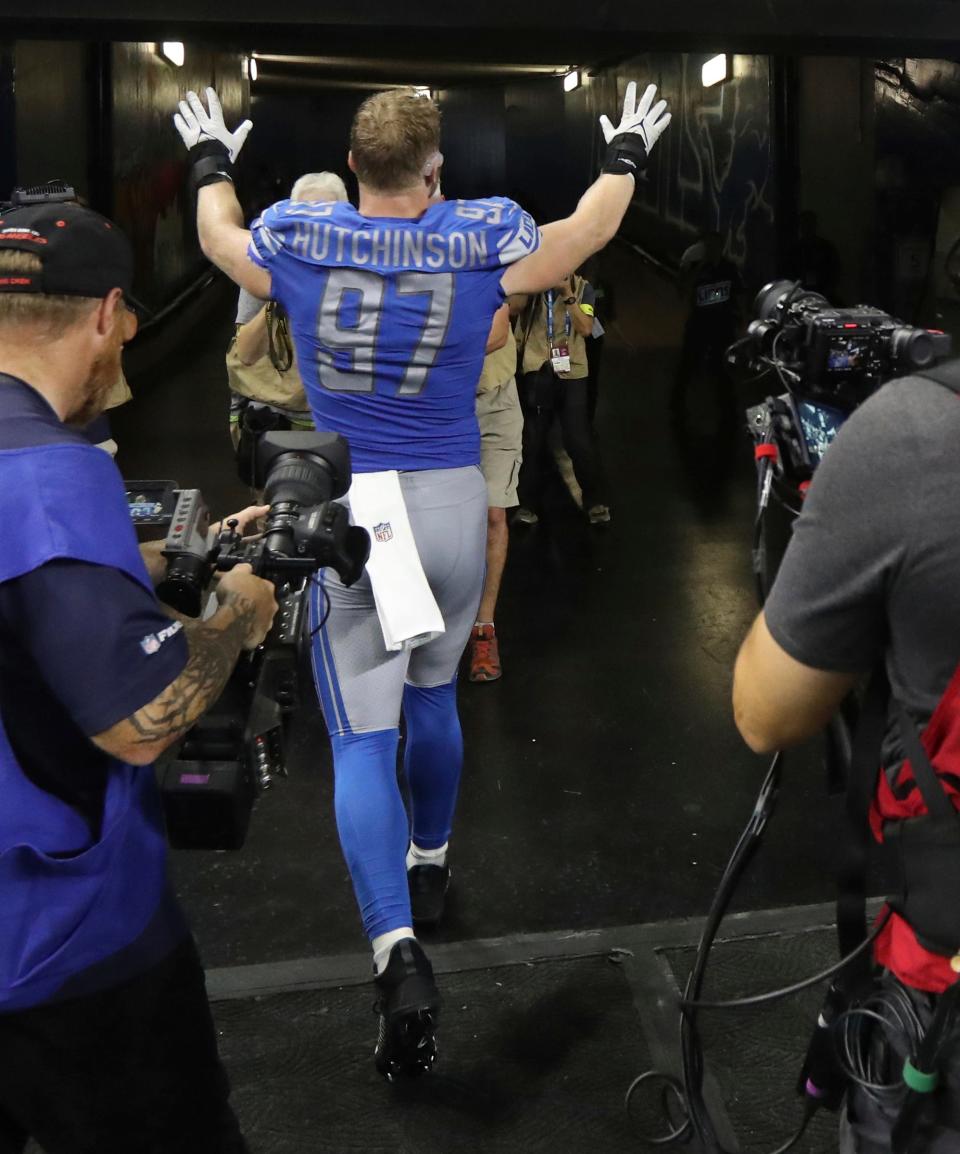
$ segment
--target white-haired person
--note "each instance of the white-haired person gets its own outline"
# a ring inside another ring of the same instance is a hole
[[[244,426],[253,431],[253,437],[244,440],[245,447],[252,446],[257,434],[268,428],[310,429],[314,427],[302,381],[297,368],[286,315],[278,302],[262,300],[241,287],[239,294],[235,334],[225,355],[230,391],[229,429],[232,442],[242,459],[248,454],[240,447]],[[347,202],[348,196],[344,181],[334,172],[323,171],[303,174],[292,185],[290,202],[307,204],[316,203]]]

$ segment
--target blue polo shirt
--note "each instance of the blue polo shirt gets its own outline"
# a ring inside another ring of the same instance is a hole
[[[186,934],[186,926],[169,889],[160,808],[152,768],[127,767],[89,740],[149,703],[181,673],[189,656],[183,632],[170,633],[171,622],[149,588],[123,502],[123,485],[112,461],[76,431],[63,424],[43,397],[24,382],[0,374],[0,537],[4,555],[0,583],[0,782],[5,798],[0,810],[0,1012],[109,987],[159,962]],[[139,871],[143,879],[139,892],[128,885],[126,871]]]

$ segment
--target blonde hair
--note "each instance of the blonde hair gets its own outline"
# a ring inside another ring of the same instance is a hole
[[[365,100],[354,117],[350,135],[350,146],[358,180],[372,189],[386,193],[403,191],[421,183],[425,166],[439,149],[440,133],[440,110],[432,100],[418,94],[412,89],[395,89],[378,93]]]
[[[327,171],[308,173],[299,177],[292,187],[290,197],[292,201],[308,202],[313,201],[329,201],[344,202],[348,200],[347,189],[342,179],[335,173]]]
[[[45,336],[54,338],[84,318],[99,303],[97,298],[63,295],[50,295],[33,292],[0,291],[0,326],[19,325],[39,328]],[[20,274],[36,275],[42,271],[41,261],[35,254],[13,250],[0,251],[0,278]]]

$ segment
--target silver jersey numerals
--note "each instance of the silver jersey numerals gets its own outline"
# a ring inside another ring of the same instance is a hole
[[[371,393],[375,387],[375,373],[387,282],[381,274],[350,268],[335,268],[328,275],[318,314],[318,363],[320,383],[324,388],[335,391]],[[407,363],[397,395],[415,396],[420,393],[447,335],[453,310],[454,278],[452,273],[403,272],[395,277],[398,312],[402,310],[404,298],[423,297],[429,301],[417,343]]]

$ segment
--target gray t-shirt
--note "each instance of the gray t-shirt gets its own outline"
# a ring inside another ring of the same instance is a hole
[[[806,666],[837,672],[868,672],[884,653],[893,692],[919,721],[926,723],[960,661],[960,396],[924,378],[910,377],[888,383],[849,417],[817,470],[764,612],[769,629],[784,650]]]
[[[241,288],[239,294],[236,321],[237,326],[245,324],[254,319],[267,302],[256,297],[245,289]]]

